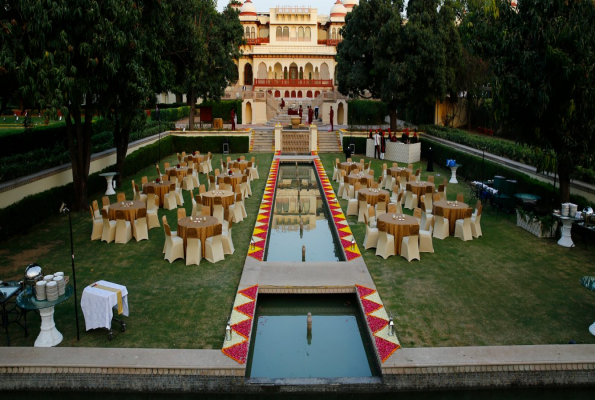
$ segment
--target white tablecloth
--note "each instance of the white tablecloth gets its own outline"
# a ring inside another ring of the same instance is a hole
[[[91,286],[86,287],[83,292],[81,300],[81,308],[83,312],[87,331],[91,329],[102,328],[106,328],[111,329],[111,323],[113,315],[113,307],[117,305],[117,293]],[[120,289],[122,293],[123,315],[128,316],[129,312],[127,294],[127,287],[102,280],[95,283],[99,285],[117,289]]]

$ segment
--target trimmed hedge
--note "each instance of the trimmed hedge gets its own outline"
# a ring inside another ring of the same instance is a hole
[[[347,102],[349,111],[348,116],[348,125],[380,125],[384,124],[385,118],[388,114],[387,104],[379,101],[365,100],[352,100]]]
[[[482,158],[468,154],[425,138],[421,140],[422,148],[422,157],[427,159],[429,146],[433,151],[433,163],[440,165],[446,165],[446,159],[454,159],[464,167],[457,169],[457,176],[461,177],[470,182],[476,180],[481,180],[482,174]],[[517,181],[517,191],[520,193],[529,193],[541,196],[544,202],[551,203],[547,200],[552,198],[552,194],[553,186],[544,182],[539,181],[523,173],[486,160],[483,166],[483,175],[484,181],[494,176],[500,175]],[[570,201],[578,205],[580,210],[587,204],[595,208],[595,203],[590,202],[582,196],[570,194]],[[552,205],[557,205],[557,199],[555,199]]]
[[[222,118],[224,123],[231,123],[231,109],[234,108],[237,115],[238,124],[242,123],[242,100],[220,100],[219,102],[211,101],[203,101],[201,104],[197,105],[197,109],[201,106],[212,106],[213,118]]]
[[[345,149],[350,145],[352,140],[355,142],[355,154],[361,154],[365,155],[366,154],[367,138],[361,137],[362,136],[355,137],[351,137],[347,135],[343,135],[343,141],[342,145],[344,150]]]
[[[164,109],[160,109],[160,120],[163,122],[174,122],[188,117],[190,112],[190,106],[181,106],[183,107]],[[155,115],[155,109],[151,109],[151,120],[156,122]]]
[[[240,137],[212,136],[208,137],[195,136],[193,137],[173,136],[175,152],[180,152],[184,151],[188,153],[192,152],[198,149],[203,153],[211,152],[214,153],[222,153],[223,145],[227,140],[229,143],[229,149],[231,153],[249,153],[249,147],[250,139],[248,136]]]
[[[26,197],[18,202],[0,210],[0,241],[20,233],[25,233],[32,227],[50,216],[58,214],[59,208],[63,201],[70,205],[74,198],[73,182],[69,184]],[[124,176],[131,176],[146,167],[157,162],[159,158],[159,144],[155,143],[140,149],[127,156],[124,169]],[[98,174],[115,171],[115,164],[89,176],[88,187],[88,193],[92,194],[105,190],[105,179]],[[173,137],[169,136],[161,140],[161,155],[175,153]]]

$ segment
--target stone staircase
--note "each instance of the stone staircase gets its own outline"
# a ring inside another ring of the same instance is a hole
[[[259,131],[255,129],[252,134],[250,146],[250,152],[274,152],[274,130],[263,130]]]
[[[275,117],[266,122],[265,125],[270,126],[274,126],[279,123],[284,126],[290,125],[292,116],[288,115],[286,110],[284,110],[284,113],[280,113]],[[307,124],[307,108],[303,113],[302,120],[302,124]],[[318,126],[322,125],[322,122],[314,120],[313,124]]]
[[[327,130],[318,130],[318,151],[324,153],[333,153],[342,152],[342,147],[340,141],[340,137],[337,131],[328,132]]]

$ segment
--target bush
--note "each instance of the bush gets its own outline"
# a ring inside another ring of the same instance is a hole
[[[459,151],[447,146],[431,141],[431,139],[422,139],[422,157],[427,158],[429,146],[433,151],[433,163],[446,166],[446,159],[454,159],[464,167],[457,169],[457,175],[464,178],[469,181],[480,181],[482,177],[482,159],[478,157]],[[483,165],[483,179],[486,180],[494,176],[499,175],[504,176],[508,179],[512,179],[517,181],[517,191],[520,193],[529,193],[541,196],[543,201],[549,202],[553,195],[553,187],[549,184],[534,179],[524,173],[511,169],[489,161],[485,161]],[[570,201],[578,205],[580,210],[587,204],[595,207],[595,204],[590,202],[582,196],[570,195]],[[555,200],[552,205],[556,205],[557,200]]]
[[[231,109],[234,108],[237,115],[238,125],[242,122],[242,100],[221,100],[217,102],[213,101],[205,101],[196,107],[205,106],[211,106],[213,113],[213,118],[221,118],[224,123],[231,123]]]
[[[218,153],[222,152],[223,144],[228,140],[231,153],[245,153],[249,152],[249,145],[250,139],[248,136],[238,137],[233,136],[229,137],[223,136],[195,137],[173,136],[175,152],[180,152],[184,151],[188,153],[198,150],[202,153],[212,152],[213,153]]]
[[[359,136],[357,137],[352,137],[344,135],[343,138],[343,144],[342,142],[343,149],[347,148],[352,142],[352,140],[355,144],[355,153],[353,154],[364,154],[365,156],[366,151],[367,139],[368,138]]]
[[[385,118],[388,114],[387,107],[385,103],[379,101],[363,100],[352,100],[347,102],[348,106],[348,125],[379,125],[384,124]]]
[[[181,106],[183,107],[165,109],[161,110],[160,108],[160,120],[163,122],[174,122],[188,117],[190,112],[190,106]],[[156,121],[155,113],[155,109],[151,109],[151,117],[152,121]]]

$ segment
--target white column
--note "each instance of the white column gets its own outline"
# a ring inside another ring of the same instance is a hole
[[[54,316],[54,306],[42,309],[40,309],[41,323],[41,330],[39,335],[35,342],[34,347],[52,347],[58,345],[63,339],[63,335],[56,329],[53,316]]]
[[[317,143],[317,126],[312,124],[309,128],[310,134],[310,151],[316,151],[318,150]]]

